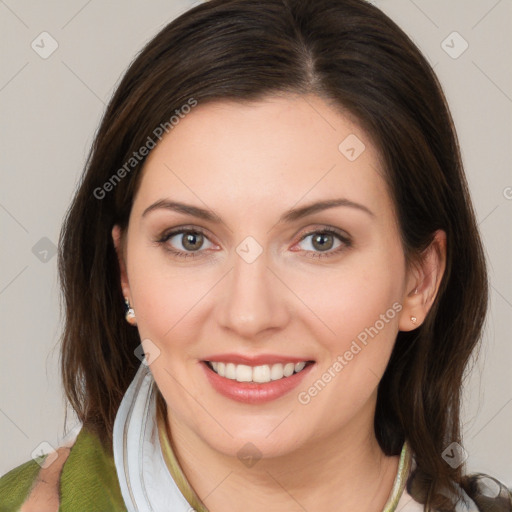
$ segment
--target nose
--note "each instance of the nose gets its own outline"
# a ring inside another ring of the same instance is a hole
[[[218,304],[218,318],[222,328],[232,331],[239,337],[254,339],[261,337],[261,334],[279,330],[285,327],[290,317],[287,305],[287,289],[276,276],[276,270],[272,270],[268,267],[269,263],[266,252],[262,253],[256,260],[250,263],[246,261],[235,252],[233,269],[225,279],[225,291],[224,300]]]

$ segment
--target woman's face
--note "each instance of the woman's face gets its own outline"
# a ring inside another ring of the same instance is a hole
[[[398,330],[408,325],[402,305],[413,284],[409,280],[392,203],[384,182],[378,154],[366,133],[316,96],[288,96],[247,104],[224,102],[199,105],[165,136],[147,158],[132,210],[125,240],[123,288],[134,309],[141,339],[154,358],[149,367],[168,406],[171,429],[191,436],[219,452],[235,456],[249,441],[265,456],[281,455],[339,435],[372,436],[377,386],[387,364]],[[340,201],[335,207],[306,207],[329,201]],[[171,207],[174,202],[187,206]]]

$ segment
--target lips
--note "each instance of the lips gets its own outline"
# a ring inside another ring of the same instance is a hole
[[[314,361],[305,359],[283,356],[263,356],[251,357],[224,354],[210,357],[200,363],[210,384],[218,393],[235,401],[253,404],[264,403],[278,398],[289,392],[297,386],[314,365]]]

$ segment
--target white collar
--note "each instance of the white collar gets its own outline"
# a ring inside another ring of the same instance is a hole
[[[149,367],[143,361],[123,398],[115,418],[113,433],[113,448],[115,464],[122,495],[128,512],[156,512],[170,509],[174,512],[193,512],[192,508],[179,489],[168,470],[164,460],[160,443],[156,418],[156,385]]]

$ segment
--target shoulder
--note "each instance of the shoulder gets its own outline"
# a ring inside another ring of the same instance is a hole
[[[117,477],[113,456],[104,449],[98,437],[83,426],[72,447],[61,447],[56,451],[57,457],[53,453],[38,461],[32,460],[15,468],[0,479],[0,512],[6,512],[51,512],[69,512],[77,510],[107,510],[115,512],[126,510],[122,497]],[[47,468],[40,461],[48,460]]]
[[[0,478],[0,495],[1,511],[12,511],[29,512],[36,511],[41,512],[58,510],[59,503],[58,488],[61,471],[70,452],[70,447],[61,447],[55,451],[40,458],[30,460],[13,469]]]

